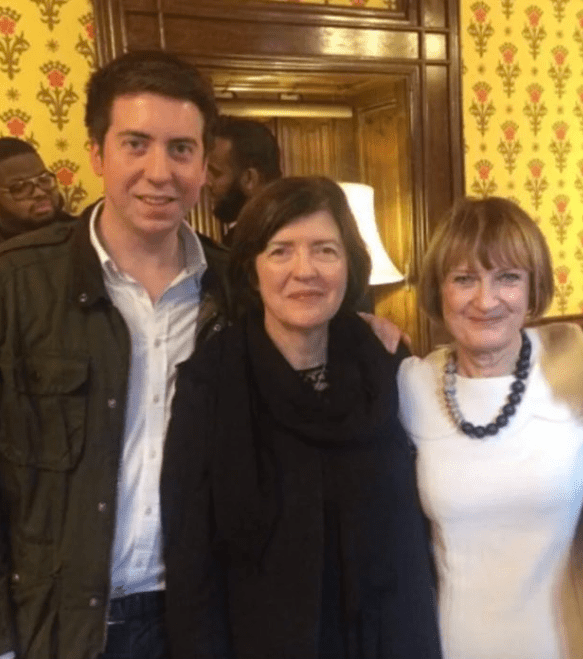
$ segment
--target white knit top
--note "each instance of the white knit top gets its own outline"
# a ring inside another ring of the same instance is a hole
[[[583,428],[565,404],[555,401],[539,367],[540,344],[536,331],[528,330],[533,346],[533,362],[525,394],[515,415],[497,435],[481,440],[469,438],[455,428],[445,408],[442,387],[443,368],[448,350],[437,350],[423,360],[413,356],[402,363],[399,377],[402,422],[418,449],[418,483],[422,504],[432,524],[439,581],[439,608],[444,659],[558,659],[566,656],[561,637],[558,590],[583,499]],[[514,376],[483,378],[456,377],[456,395],[463,417],[475,425],[491,423],[504,403]]]

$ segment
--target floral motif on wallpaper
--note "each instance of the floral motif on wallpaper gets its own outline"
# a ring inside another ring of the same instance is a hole
[[[461,3],[462,23],[464,134],[466,145],[466,188],[469,194],[478,196],[499,195],[514,199],[534,218],[547,238],[553,256],[556,291],[550,315],[583,314],[583,202],[583,159],[579,155],[583,140],[583,8],[581,2],[562,0],[481,0]]]
[[[53,30],[55,26],[60,22],[60,8],[71,0],[29,0],[37,5],[40,11],[40,17],[42,22],[48,26],[49,30]]]
[[[543,12],[540,7],[532,5],[525,10],[527,21],[521,33],[528,44],[530,53],[533,59],[536,59],[539,54],[542,41],[546,38],[547,34],[545,28],[540,23]]]
[[[18,24],[22,15],[9,7],[0,7],[0,71],[7,74],[9,80],[12,80],[16,74],[20,72],[20,61],[22,54],[30,48],[30,43],[24,38],[24,31],[18,32]]]
[[[56,174],[68,212],[77,213],[101,194],[101,184],[91,170],[87,156],[85,130],[83,124],[84,89],[88,77],[97,65],[93,16],[90,0],[8,0],[0,9],[0,135],[17,137],[28,142],[38,149],[48,168]]]
[[[65,124],[69,122],[69,110],[71,106],[79,100],[79,96],[74,92],[72,83],[68,87],[64,87],[71,69],[61,62],[55,61],[48,61],[39,68],[46,77],[47,84],[40,83],[40,88],[36,96],[37,100],[46,105],[49,110],[50,118],[51,122],[57,125],[58,130],[62,130]]]
[[[477,54],[482,57],[486,51],[489,38],[494,34],[494,29],[491,22],[488,18],[490,7],[484,2],[477,2],[471,5],[471,9],[475,20],[471,20],[467,29],[468,34],[473,38],[474,47]]]
[[[94,29],[93,16],[91,13],[87,13],[79,18],[79,22],[83,28],[83,32],[79,34],[77,42],[74,49],[81,54],[87,61],[91,70],[95,69],[97,65],[97,56],[95,44],[95,33]]]
[[[56,175],[67,207],[70,208],[72,213],[78,213],[82,208],[81,202],[85,200],[87,196],[87,192],[84,188],[81,182],[76,181],[76,175],[79,170],[79,165],[67,159],[54,162],[48,168]]]

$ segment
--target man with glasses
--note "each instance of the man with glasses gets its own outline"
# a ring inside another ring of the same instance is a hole
[[[0,141],[0,237],[2,241],[25,232],[30,231],[53,222],[75,219],[61,209],[62,199],[59,192],[55,175],[47,170],[37,151],[28,143],[12,137],[2,137]]]

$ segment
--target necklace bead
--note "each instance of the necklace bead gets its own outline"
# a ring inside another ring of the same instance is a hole
[[[501,428],[507,425],[510,417],[514,415],[526,389],[525,381],[528,377],[530,368],[531,344],[530,340],[524,331],[521,331],[522,342],[517,362],[513,373],[515,378],[510,387],[510,392],[507,398],[508,402],[503,405],[495,420],[485,426],[476,426],[463,418],[457,402],[455,385],[457,369],[454,352],[452,351],[444,367],[443,386],[443,392],[448,409],[455,424],[463,433],[473,438],[482,439],[487,436],[495,436]]]

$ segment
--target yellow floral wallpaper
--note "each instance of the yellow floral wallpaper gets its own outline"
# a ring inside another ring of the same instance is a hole
[[[467,193],[475,195],[498,195],[512,198],[536,219],[547,238],[553,255],[556,286],[556,295],[549,315],[581,314],[583,309],[583,3],[572,0],[498,0],[480,1],[462,0],[463,113],[464,123],[466,185]]]
[[[535,217],[548,239],[553,254],[557,289],[551,315],[583,314],[583,3],[569,0],[460,0],[463,71],[463,110],[467,193],[480,196],[494,194],[511,197]],[[38,148],[48,167],[57,174],[69,210],[76,213],[100,194],[101,182],[92,175],[88,160],[86,135],[83,126],[84,84],[95,63],[94,28],[90,0],[5,0],[0,6],[0,134],[25,138]],[[382,9],[395,8],[397,0],[290,0],[297,2]]]
[[[89,0],[4,0],[0,0],[0,135],[17,137],[28,141],[37,148],[48,168],[56,174],[68,209],[75,214],[100,195],[101,183],[93,174],[89,164],[86,133],[83,125],[84,91],[85,83],[96,61],[92,7]]]

